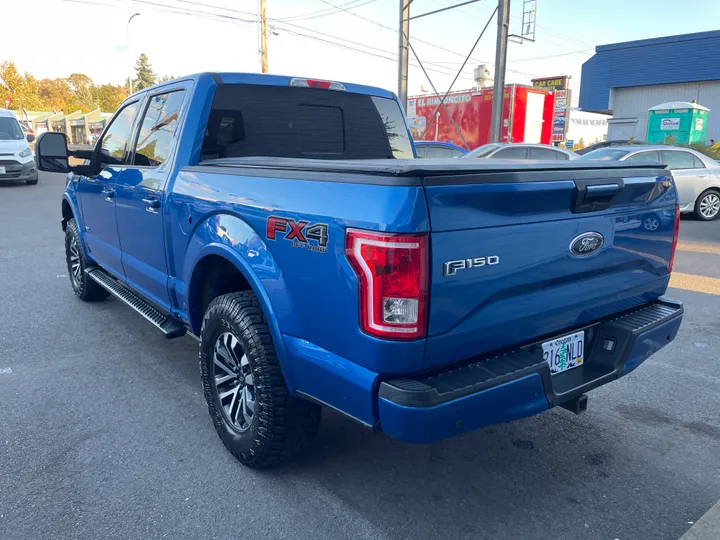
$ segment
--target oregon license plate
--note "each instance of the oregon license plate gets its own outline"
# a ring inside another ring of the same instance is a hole
[[[552,374],[556,374],[582,365],[584,361],[584,330],[576,333],[563,336],[544,343],[542,344],[544,360],[548,363]]]
[[[0,166],[0,174],[6,174],[6,170],[5,167]]]

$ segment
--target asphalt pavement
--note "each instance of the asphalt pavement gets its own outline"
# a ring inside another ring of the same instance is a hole
[[[137,314],[113,299],[90,305],[74,297],[67,276],[60,223],[62,176],[41,174],[39,185],[0,187],[0,540],[83,539],[341,539],[678,540],[720,497],[720,296],[692,290],[696,282],[719,277],[720,221],[707,224],[683,218],[677,264],[679,273],[698,277],[669,292],[686,303],[686,316],[678,338],[632,374],[591,393],[587,412],[579,417],[559,408],[519,422],[496,426],[436,444],[415,447],[372,432],[331,411],[325,411],[320,434],[306,455],[267,473],[245,469],[224,449],[211,424],[200,388],[196,342],[190,337],[167,341]]]

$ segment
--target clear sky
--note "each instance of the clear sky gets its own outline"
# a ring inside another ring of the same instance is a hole
[[[75,72],[88,74],[97,83],[122,83],[139,53],[146,52],[156,73],[176,76],[201,71],[259,71],[257,19],[258,0],[0,0],[3,13],[0,35],[0,60],[13,60],[21,71],[28,71],[39,78],[63,77]],[[269,72],[363,83],[397,90],[397,26],[399,0],[267,0],[269,20],[276,34],[269,37]],[[720,0],[538,0],[536,43],[510,44],[507,82],[528,83],[531,77],[570,74],[577,91],[582,63],[592,55],[595,45],[717,29],[720,24]],[[445,90],[494,9],[496,0],[483,1],[411,22],[410,39],[439,91]],[[493,63],[497,24],[493,18],[454,89],[472,87],[472,69],[481,61]],[[463,0],[413,0],[412,15],[459,3]],[[431,87],[418,66],[410,69],[409,93],[418,93],[421,85]],[[511,0],[511,33],[519,33],[523,0]],[[140,13],[131,23],[126,42],[126,25],[129,15]],[[346,11],[335,9],[332,5],[345,6]]]

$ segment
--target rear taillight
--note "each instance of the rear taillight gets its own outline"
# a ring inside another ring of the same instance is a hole
[[[359,285],[359,297],[360,326],[365,333],[382,338],[411,340],[426,337],[427,291],[427,237],[423,235],[407,235],[379,233],[348,229],[346,236],[346,256],[358,277]]]
[[[679,236],[680,218],[680,214],[679,205],[675,205],[675,218],[673,238],[672,242],[670,258],[668,268],[668,273],[671,273],[673,269],[676,250]]]

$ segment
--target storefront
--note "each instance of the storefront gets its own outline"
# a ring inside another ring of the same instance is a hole
[[[94,144],[99,138],[106,124],[106,118],[102,118],[96,122],[88,123],[88,127],[90,139],[90,144]]]

